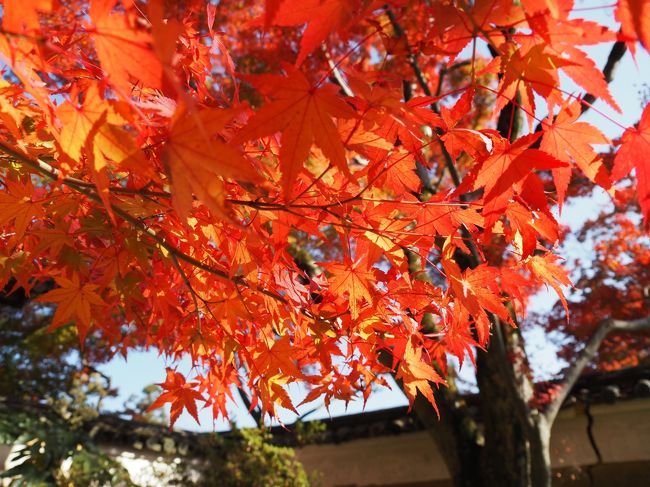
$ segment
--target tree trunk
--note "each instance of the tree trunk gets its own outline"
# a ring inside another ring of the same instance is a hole
[[[465,404],[457,402],[460,398],[447,393],[443,387],[435,392],[441,418],[437,418],[426,398],[418,397],[413,405],[414,411],[430,432],[446,464],[455,487],[551,487],[550,452],[550,428],[545,416],[533,410],[530,414],[522,415],[522,409],[518,399],[512,394],[508,379],[503,373],[495,373],[490,367],[495,361],[484,356],[479,358],[481,394],[479,420],[483,422],[484,434],[483,439]]]
[[[551,425],[544,414],[535,412],[531,417],[532,422],[531,443],[531,471],[532,485],[536,487],[551,487],[552,475],[550,453],[550,447]]]
[[[526,392],[526,385],[531,383],[526,373],[519,373],[510,361],[504,359],[501,348],[496,344],[487,352],[480,352],[477,358],[477,377],[480,390],[479,417],[473,418],[461,396],[455,392],[453,377],[450,382],[451,388],[437,388],[435,395],[440,412],[440,419],[436,416],[431,406],[424,397],[418,396],[413,406],[414,411],[432,436],[448,468],[454,487],[551,487],[550,452],[550,426],[545,415],[528,406],[527,402],[533,391]],[[483,426],[483,436],[477,425],[477,419]]]
[[[501,487],[527,487],[532,485],[529,463],[530,453],[530,444],[528,423],[521,417],[518,406],[510,391],[510,378],[494,367],[494,361],[489,357],[489,353],[481,353],[477,359],[478,371],[477,375],[480,393],[481,420],[484,428],[485,442],[482,452],[481,465],[487,485],[497,485]]]
[[[477,377],[480,394],[481,419],[484,429],[485,440],[481,455],[481,470],[485,479],[484,484],[502,487],[547,487],[551,486],[550,453],[549,449],[550,429],[545,416],[529,406],[528,402],[532,396],[532,384],[527,373],[527,367],[517,359],[515,352],[521,344],[521,338],[518,330],[502,329],[503,334],[508,334],[507,356],[504,353],[505,347],[501,347],[497,335],[487,352],[480,351],[477,358]]]

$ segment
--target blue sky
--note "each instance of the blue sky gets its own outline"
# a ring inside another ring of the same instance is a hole
[[[642,109],[642,92],[650,89],[650,57],[645,50],[638,49],[636,62],[628,52],[619,65],[610,88],[622,110],[619,114],[602,101],[597,101],[592,109],[582,119],[600,128],[608,137],[615,138],[621,134],[620,126],[610,121],[608,117],[625,126],[637,123]],[[101,369],[112,378],[113,384],[121,390],[119,397],[106,403],[106,407],[118,409],[130,395],[140,393],[146,385],[164,380],[166,366],[174,365],[153,351],[145,352],[131,352],[126,362],[120,356]],[[562,365],[557,359],[552,345],[541,330],[528,330],[526,339],[532,362],[538,377],[558,372]],[[609,203],[609,198],[603,190],[593,196],[566,206],[559,218],[560,222],[573,228],[579,228],[585,220],[595,215],[598,210]],[[392,391],[382,388],[372,394],[365,408],[366,411],[386,408],[407,404],[407,400],[396,386]],[[213,425],[211,413],[205,410],[200,412],[201,426],[197,424],[187,413],[183,414],[176,424],[176,428],[194,430],[228,429],[228,424],[221,422]],[[320,407],[307,417],[313,419],[363,411],[361,400],[347,406],[341,402],[333,403],[328,414],[324,407]],[[580,11],[580,15],[610,26],[615,25],[611,7]],[[551,292],[539,294],[532,304],[531,311],[543,312],[555,303],[555,295]],[[570,240],[564,247],[565,256],[572,257],[590,254],[589,241],[586,245]],[[604,65],[611,46],[603,45],[585,49],[601,67]],[[254,426],[243,405],[232,409],[232,420],[241,426]],[[295,414],[287,412],[281,415],[282,422],[290,423],[295,420]],[[188,361],[178,364],[179,371],[188,373],[191,367]],[[301,408],[302,414],[319,406],[317,401]],[[591,7],[596,3],[592,1],[577,1],[577,7]],[[580,91],[565,77],[563,82],[566,89]],[[466,369],[462,375],[471,381],[472,370]],[[304,395],[296,385],[293,391],[296,398]]]

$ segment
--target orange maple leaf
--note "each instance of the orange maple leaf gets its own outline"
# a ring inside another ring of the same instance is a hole
[[[34,202],[34,187],[30,179],[24,184],[17,181],[9,180],[4,180],[5,190],[0,193],[0,224],[5,224],[13,222],[16,240],[20,241],[34,218],[38,218],[42,217],[44,213],[41,204]]]
[[[554,263],[561,258],[549,253],[542,256],[530,256],[524,263],[527,269],[544,282],[554,289],[562,303],[568,318],[568,305],[561,286],[572,286],[572,283],[565,269]]]
[[[134,84],[141,87],[157,89],[161,88],[163,75],[163,65],[152,49],[152,39],[149,33],[137,29],[135,19],[123,12],[112,12],[117,0],[92,0],[90,6],[89,15],[94,25],[92,36],[102,68],[108,73],[110,80],[123,96],[128,96]]]
[[[288,76],[264,75],[246,77],[264,93],[269,95],[274,101],[267,103],[249,120],[247,124],[233,139],[234,144],[282,131],[282,144],[280,150],[280,164],[283,175],[283,187],[286,196],[290,193],[295,180],[309,154],[312,143],[316,144],[333,164],[345,173],[349,173],[345,152],[338,130],[331,118],[354,118],[356,113],[337,94],[338,88],[331,84],[315,86],[299,70],[288,68]]]
[[[338,296],[342,296],[347,293],[348,295],[350,314],[353,319],[359,318],[359,301],[364,300],[372,306],[373,300],[371,292],[375,278],[373,272],[364,265],[362,265],[363,259],[356,262],[349,260],[344,263],[321,263],[332,275],[329,287],[330,292]]]
[[[431,383],[441,384],[445,384],[445,382],[432,366],[425,362],[422,357],[422,348],[414,346],[410,338],[406,344],[395,378],[402,381],[404,391],[412,404],[416,398],[418,391],[430,402],[435,409],[437,414],[439,415],[438,409],[433,394]]]
[[[471,208],[465,208],[452,202],[448,204],[444,199],[444,195],[439,195],[433,197],[425,202],[420,202],[411,209],[417,219],[417,223],[415,228],[419,233],[427,235],[434,235],[436,234],[444,236],[454,235],[460,226],[462,225],[471,230],[484,225],[484,217]]]
[[[364,125],[371,129],[375,134],[394,145],[398,139],[405,149],[418,157],[423,145],[424,136],[423,127],[436,128],[444,126],[443,122],[437,114],[429,108],[435,99],[427,96],[414,97],[406,102],[402,102],[402,95],[376,84],[368,83],[358,75],[349,79],[350,86],[357,96],[353,101],[358,111],[363,113]]]
[[[94,306],[106,306],[106,304],[97,292],[98,285],[88,283],[82,284],[77,273],[73,273],[71,279],[66,278],[62,276],[55,278],[58,287],[37,298],[37,301],[53,303],[57,305],[56,310],[49,329],[55,329],[68,322],[74,320],[80,335],[82,342],[92,320],[91,308]]]
[[[488,156],[492,149],[493,144],[491,139],[485,134],[478,130],[466,127],[458,126],[459,122],[471,112],[473,101],[475,94],[475,89],[470,86],[457,101],[451,109],[444,106],[440,106],[440,113],[445,126],[445,132],[441,137],[448,152],[455,159],[459,156],[461,152],[465,152],[471,157],[476,160],[481,160]]]
[[[213,412],[214,419],[218,417],[228,418],[228,402],[235,403],[232,386],[234,384],[240,387],[240,380],[236,369],[227,365],[220,367],[215,366],[211,369],[202,385],[202,389],[206,394],[209,399],[206,402],[206,407],[210,406]]]
[[[54,5],[54,0],[5,0],[3,6],[2,27],[4,31],[9,32],[18,33],[39,28],[39,19],[38,12],[50,12]]]
[[[118,114],[110,102],[102,98],[97,84],[91,84],[85,94],[83,103],[80,107],[68,101],[57,107],[56,113],[63,126],[57,137],[62,150],[76,161],[81,161],[82,147],[92,148],[96,158],[102,156],[101,162],[96,161],[94,169],[99,171],[103,166],[103,158],[105,157],[118,164],[138,154],[139,150],[130,134],[120,126],[125,124],[126,120]]]
[[[92,177],[99,191],[100,196],[112,219],[114,219],[109,199],[109,180],[107,159],[119,165],[128,159],[141,161],[142,155],[130,134],[119,126],[127,122],[114,109],[110,103],[102,98],[97,84],[91,84],[84,96],[83,104],[79,106],[67,101],[57,107],[57,115],[63,126],[57,137],[61,149],[75,161],[81,161],[82,148],[85,148],[86,155]],[[73,100],[76,94],[70,96]]]
[[[196,401],[199,400],[204,401],[203,395],[193,389],[199,384],[195,382],[187,382],[184,376],[170,368],[167,368],[167,376],[165,382],[157,384],[165,390],[147,409],[148,412],[161,407],[167,403],[171,403],[170,420],[170,428],[172,427],[185,408],[195,420],[199,423]]]
[[[532,255],[538,245],[538,235],[550,243],[554,244],[559,240],[558,225],[550,212],[541,211],[533,213],[528,208],[517,202],[515,202],[506,208],[506,216],[512,231],[513,245],[521,252],[522,258]]]
[[[499,283],[500,272],[496,268],[483,264],[473,269],[461,270],[454,258],[455,246],[450,243],[452,239],[448,238],[443,247],[442,260],[441,260],[449,285],[455,296],[457,305],[464,309],[473,318],[477,334],[479,345],[485,345],[489,339],[490,320],[485,310],[494,314],[506,322],[513,322],[500,296]]]
[[[57,137],[60,146],[63,151],[75,161],[80,161],[82,150],[94,125],[108,109],[108,105],[101,98],[97,84],[92,84],[87,90],[84,96],[83,104],[79,106],[67,101],[58,106],[56,112],[58,118],[63,125]],[[76,93],[73,93],[72,99],[76,98]],[[112,115],[111,119],[117,116]],[[119,123],[121,119],[115,121]]]
[[[562,69],[574,82],[583,88],[589,93],[604,101],[620,113],[621,109],[614,99],[608,87],[608,83],[605,79],[602,71],[590,57],[583,51],[571,45],[564,43],[557,49],[558,55],[569,60],[575,64],[564,66]]]
[[[534,33],[543,39],[543,44],[536,41],[535,45],[544,44],[544,50],[555,55],[548,58],[554,64],[558,58],[563,60],[567,63],[559,66],[574,82],[596,97],[603,100],[620,113],[620,109],[610,92],[602,70],[598,68],[592,58],[576,46],[580,45],[601,43],[613,40],[613,33],[597,23],[578,18],[568,18],[571,11],[568,4],[563,4],[556,0],[549,0],[545,2],[537,0],[527,0],[522,3],[530,26]]]
[[[197,112],[187,112],[179,105],[174,117],[163,157],[171,173],[174,207],[182,217],[187,217],[192,204],[192,192],[216,214],[229,219],[225,201],[224,177],[239,179],[250,182],[258,181],[260,177],[248,161],[232,146],[214,137],[235,115],[235,111],[223,109],[207,109]]]
[[[268,376],[273,376],[280,372],[286,377],[301,378],[304,376],[295,363],[293,357],[297,349],[292,344],[289,335],[284,335],[278,340],[274,341],[272,346],[269,349],[262,345],[262,352],[255,356],[256,369],[261,373]]]
[[[263,409],[263,415],[268,412],[272,417],[276,417],[275,404],[279,404],[280,406],[297,414],[298,413],[287,391],[284,386],[287,382],[287,378],[278,373],[277,375],[262,378],[256,382],[255,387],[262,401]],[[253,403],[250,407],[254,407],[257,403]]]
[[[559,84],[558,69],[573,64],[557,55],[549,53],[547,46],[540,44],[520,46],[509,55],[501,57],[503,74],[499,87],[499,95],[494,107],[495,113],[500,112],[510,99],[514,99],[518,92],[521,99],[520,105],[525,113],[531,127],[534,121],[535,105],[535,92],[547,101],[549,111],[553,111],[553,106],[561,103],[561,96],[555,89]]]

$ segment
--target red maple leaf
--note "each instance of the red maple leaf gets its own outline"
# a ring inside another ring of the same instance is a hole
[[[298,69],[288,68],[288,76],[264,75],[246,77],[264,93],[270,96],[273,101],[263,105],[236,136],[232,142],[238,143],[278,132],[282,132],[282,143],[280,151],[280,164],[285,195],[290,194],[296,178],[309,154],[312,143],[316,144],[333,165],[345,173],[349,173],[344,147],[333,118],[355,118],[355,112],[336,95],[338,88],[330,84],[314,85]]]
[[[184,410],[187,410],[194,419],[199,423],[196,401],[204,401],[203,396],[195,390],[198,385],[196,382],[187,382],[184,376],[170,368],[167,368],[167,376],[165,382],[157,384],[163,388],[164,392],[148,407],[147,411],[151,411],[161,407],[167,403],[171,403],[170,420],[170,429]]]
[[[286,0],[278,7],[277,2],[271,2],[267,0],[267,12],[266,21],[278,25],[283,26],[293,26],[309,23],[303,33],[300,45],[300,50],[296,62],[297,67],[304,62],[306,57],[318,47],[327,37],[331,33],[343,27],[350,22],[354,12],[355,2],[343,0],[303,0],[296,2]]]
[[[626,130],[621,139],[621,145],[615,157],[612,175],[612,180],[618,180],[628,175],[634,169],[636,173],[637,187],[637,197],[642,210],[646,225],[650,225],[650,164],[647,157],[650,153],[650,104],[644,110],[637,126]]]
[[[567,166],[567,164],[540,150],[527,148],[538,138],[540,134],[532,134],[521,138],[511,144],[501,139],[496,140],[492,155],[483,161],[474,182],[474,189],[484,188],[484,203],[483,216],[486,221],[486,225],[489,229],[503,213],[509,201],[516,192],[526,196],[522,189],[522,185],[528,178],[540,187],[539,178],[532,172],[535,168],[539,170],[559,168]]]
[[[575,102],[560,111],[556,117],[550,117],[543,125],[544,134],[539,148],[561,161],[574,163],[590,180],[606,189],[610,187],[609,178],[601,157],[597,154],[593,146],[599,144],[608,144],[609,140],[599,129],[585,122],[577,122],[578,118],[581,114],[581,106],[579,102]],[[569,166],[553,168],[555,184],[558,194],[558,204],[562,206],[571,175],[571,170]]]
[[[621,0],[618,4],[615,12],[616,18],[621,24],[622,33],[627,37],[627,42],[631,49],[635,49],[634,43],[637,39],[646,49],[650,49],[650,3],[646,0]]]

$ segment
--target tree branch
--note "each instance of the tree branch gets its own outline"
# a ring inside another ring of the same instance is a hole
[[[248,395],[248,391],[245,391],[243,387],[237,387],[236,390],[239,396],[247,411],[258,427],[263,427],[263,419],[261,411],[258,407],[253,408],[251,400]]]
[[[418,63],[415,55],[410,51],[410,47],[406,46],[409,52],[408,58],[408,62],[412,69],[418,84],[426,96],[434,96],[430,88],[422,70]],[[442,139],[438,137],[438,142],[445,161],[445,165],[455,186],[459,187],[461,180],[460,176],[455,166],[453,159],[447,150]],[[405,37],[405,32],[390,8],[386,8],[386,12],[397,37]],[[431,109],[437,114],[439,114],[439,110],[435,102],[431,104]],[[411,97],[410,89],[405,90],[405,102]],[[438,128],[436,132],[438,136],[441,135]]]
[[[564,372],[559,391],[548,405],[545,412],[549,425],[552,425],[562,405],[585,368],[595,357],[604,339],[612,332],[636,332],[650,329],[650,315],[646,317],[634,320],[618,320],[610,318],[601,321],[583,349],[582,349],[574,363]]]
[[[349,97],[354,97],[354,94],[352,90],[339,69],[331,57],[324,43],[322,46],[322,51],[327,61],[331,71],[334,80],[339,86],[344,94]]]

